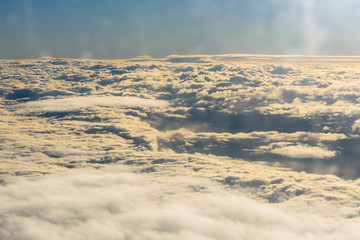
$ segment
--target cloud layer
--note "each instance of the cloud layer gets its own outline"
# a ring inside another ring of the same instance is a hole
[[[7,239],[46,239],[51,232],[54,239],[82,238],[107,239],[258,239],[356,239],[360,207],[359,122],[360,118],[358,84],[360,77],[358,58],[322,58],[318,57],[242,55],[198,56],[174,56],[161,59],[144,58],[106,61],[86,61],[48,58],[0,62],[0,194],[2,202],[0,220],[1,237]]]
[[[157,180],[149,176],[140,176],[128,169],[118,168],[108,169],[73,171],[63,175],[53,175],[30,181],[25,179],[18,180],[0,189],[1,197],[0,237],[4,239],[47,239],[51,235],[52,239],[203,239],[355,239],[359,237],[358,229],[359,219],[334,219],[316,211],[316,209],[310,208],[300,212],[287,206],[271,206],[255,201],[234,193],[227,193],[218,186],[208,182],[194,179],[176,178],[169,180],[161,179]],[[339,211],[332,207],[324,205],[326,212]]]
[[[25,103],[18,105],[19,109],[17,113],[45,112],[62,112],[78,110],[84,108],[96,106],[148,106],[153,107],[166,106],[167,102],[163,100],[144,99],[137,97],[130,97],[102,96],[84,96],[80,97],[73,97],[58,99],[50,99],[37,101],[33,101]]]

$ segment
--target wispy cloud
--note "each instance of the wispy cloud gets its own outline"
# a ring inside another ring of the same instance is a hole
[[[315,146],[311,146],[303,144],[298,144],[288,143],[284,142],[286,143],[275,143],[271,144],[268,146],[264,147],[260,147],[260,150],[268,151],[268,152],[292,158],[324,158],[328,158],[335,157],[336,153],[336,151],[329,150],[325,147]]]
[[[18,105],[17,113],[43,112],[58,112],[71,111],[89,107],[98,106],[127,106],[129,107],[140,106],[159,107],[168,105],[167,101],[162,100],[146,99],[141,98],[137,97],[106,96],[84,96],[82,97],[73,97],[58,99],[52,99],[44,100],[29,102],[22,104]]]

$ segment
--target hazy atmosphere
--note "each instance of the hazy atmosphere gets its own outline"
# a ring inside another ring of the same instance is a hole
[[[2,33],[0,39],[1,50],[0,54],[2,58],[31,58],[43,56],[74,58],[119,59],[147,55],[154,57],[164,57],[171,54],[232,54],[236,53],[259,54],[305,54],[340,55],[360,55],[359,40],[360,2],[355,0],[293,0],[185,0],[179,1],[157,0],[70,0],[58,1],[36,0],[2,0],[0,4],[0,28]]]
[[[180,239],[283,240],[360,239],[360,55],[360,31],[358,25],[360,18],[360,2],[353,0],[336,1],[330,0],[265,0],[231,1],[200,0],[170,1],[157,0],[111,1],[80,0],[52,1],[39,0],[9,1],[0,1],[0,142],[0,239],[58,240],[71,239]]]

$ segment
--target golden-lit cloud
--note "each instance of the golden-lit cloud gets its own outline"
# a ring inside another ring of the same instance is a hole
[[[315,239],[337,237],[356,240],[359,213],[358,198],[360,193],[358,160],[359,128],[358,59],[354,57],[325,59],[319,57],[234,55],[208,56],[201,55],[189,56],[174,55],[163,59],[144,58],[125,60],[84,60],[45,58],[31,60],[1,61],[0,152],[2,211],[0,236],[8,240],[30,236],[40,240],[50,232],[60,239],[73,237],[122,238],[133,236],[146,239],[150,234],[155,239],[207,238],[212,239],[237,239],[247,235],[254,239],[305,238],[310,235]]]

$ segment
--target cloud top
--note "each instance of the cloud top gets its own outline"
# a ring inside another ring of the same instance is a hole
[[[47,176],[33,181],[24,179],[2,187],[0,191],[0,199],[2,203],[0,207],[0,238],[9,240],[22,239],[33,239],[44,240],[50,237],[57,240],[66,239],[169,239],[173,240],[188,239],[220,239],[224,240],[247,239],[258,240],[301,239],[358,239],[358,219],[331,218],[319,213],[308,211],[297,212],[285,206],[272,206],[257,202],[234,193],[226,193],[215,184],[190,178],[174,178],[170,180],[157,180],[149,175],[141,176],[125,168],[114,168],[110,169],[72,171],[70,174]],[[327,213],[335,210],[331,207],[328,207]]]
[[[158,107],[167,106],[168,102],[164,100],[146,99],[137,97],[127,96],[80,96],[76,97],[73,97],[57,99],[51,99],[36,101],[27,102],[22,104],[18,105],[17,113],[45,112],[61,112],[78,110],[78,109],[97,106],[117,106],[134,107],[139,106]]]
[[[1,61],[0,76],[0,159],[0,239],[88,239],[322,239],[358,239],[360,182],[359,147],[360,91],[358,82],[360,74],[356,58],[338,60],[321,59],[272,58],[268,56],[217,56],[173,56],[167,60],[146,58],[114,61],[82,61],[74,59],[46,59],[11,61]],[[116,166],[132,166],[131,169]]]
[[[270,152],[273,153],[292,158],[328,158],[335,157],[336,153],[336,151],[332,151],[325,148],[320,147],[316,146],[311,146],[300,144],[298,145],[291,145],[279,146],[275,146],[275,148],[271,149]]]

